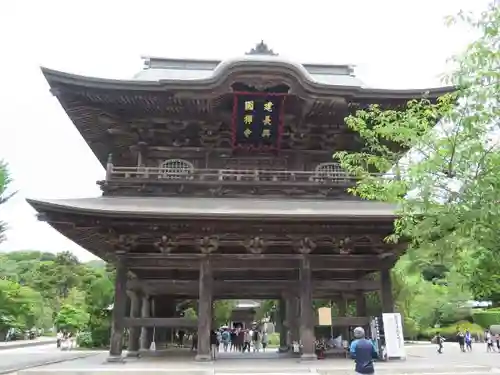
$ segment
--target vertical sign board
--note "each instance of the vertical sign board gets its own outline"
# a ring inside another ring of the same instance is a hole
[[[329,307],[322,307],[318,309],[318,325],[321,326],[331,326],[332,324],[332,315],[331,308]]]
[[[371,340],[375,347],[378,354],[379,358],[385,360],[385,357],[383,352],[382,354],[382,345],[380,345],[380,339],[379,322],[377,317],[372,317],[370,320],[370,334]]]
[[[400,313],[383,313],[382,316],[384,330],[385,344],[387,356],[389,358],[406,358],[406,354],[405,350],[403,329],[401,315]]]
[[[263,93],[234,93],[233,121],[233,146],[236,148],[241,148],[261,150],[270,149],[279,149],[282,132],[282,122],[285,96],[281,94]]]

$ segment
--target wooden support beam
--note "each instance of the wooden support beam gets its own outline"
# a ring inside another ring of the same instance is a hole
[[[223,293],[233,290],[246,291],[279,291],[296,289],[300,282],[296,280],[227,280],[225,281],[213,281],[214,294]],[[144,289],[147,291],[153,290],[175,292],[197,293],[199,286],[199,280],[147,280],[133,279],[128,281],[127,287],[130,289]],[[321,290],[335,292],[377,291],[380,290],[380,282],[376,280],[362,279],[364,280],[348,281],[322,280],[312,280],[312,286],[315,291]]]
[[[226,255],[214,255],[209,256],[213,271],[222,270],[243,270],[247,269],[262,270],[282,270],[287,269],[296,271],[299,267],[300,256],[292,254],[283,255],[273,254],[266,254],[258,255],[250,254]],[[377,255],[311,255],[310,260],[311,270],[371,270],[375,271],[392,266],[395,260],[390,257],[381,257]],[[199,259],[202,257],[197,254],[168,255],[158,254],[128,254],[127,258],[132,269],[197,269],[199,266]]]
[[[129,328],[138,327],[153,327],[176,328],[196,328],[198,323],[197,319],[183,318],[153,318],[125,318],[124,322],[125,326]]]
[[[370,321],[369,317],[334,317],[332,320],[332,326],[335,327],[339,327],[358,326],[364,326],[369,325]]]

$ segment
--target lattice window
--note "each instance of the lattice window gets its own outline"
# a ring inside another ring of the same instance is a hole
[[[346,172],[342,169],[338,163],[320,163],[315,169],[315,174],[314,176],[316,180],[343,181],[347,180],[348,176]]]
[[[192,163],[182,159],[169,159],[164,161],[160,164],[160,168],[162,176],[160,177],[167,179],[187,179],[191,178],[194,171],[194,167]]]

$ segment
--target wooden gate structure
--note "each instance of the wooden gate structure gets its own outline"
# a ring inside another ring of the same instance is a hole
[[[341,307],[349,299],[357,299],[357,317],[341,318],[336,324],[367,324],[364,293],[379,289],[384,313],[394,311],[389,272],[402,252],[402,247],[385,243],[384,238],[392,232],[396,208],[387,204],[361,200],[349,195],[347,189],[357,182],[332,161],[333,152],[341,150],[354,151],[364,147],[358,136],[346,127],[343,119],[354,110],[373,104],[394,108],[424,94],[435,98],[451,90],[447,88],[423,90],[387,90],[366,88],[354,75],[352,66],[301,64],[281,58],[262,43],[243,57],[224,61],[147,58],[144,70],[131,80],[96,79],[42,68],[53,94],[106,170],[106,178],[99,182],[103,195],[94,199],[27,200],[39,213],[39,217],[70,239],[116,267],[116,282],[110,360],[121,360],[124,329],[130,328],[128,355],[135,355],[151,342],[151,327],[198,329],[198,361],[210,360],[209,339],[212,317],[212,302],[216,299],[279,299],[283,323],[282,346],[287,346],[286,339],[302,341],[304,359],[314,358],[314,323],[313,298],[338,299]],[[176,316],[175,300],[198,299],[198,320],[194,321]],[[379,278],[366,278],[375,271],[381,274]]]

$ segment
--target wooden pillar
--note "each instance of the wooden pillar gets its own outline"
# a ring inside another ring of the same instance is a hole
[[[289,335],[290,339],[290,346],[294,341],[299,342],[300,340],[300,299],[295,296],[289,297],[288,303],[290,307],[290,329],[289,327],[290,333]]]
[[[289,347],[288,342],[289,323],[287,320],[288,313],[287,312],[287,301],[282,297],[279,302],[279,310],[280,336],[280,341],[279,352],[284,352],[288,351]]]
[[[347,315],[347,300],[344,295],[340,294],[342,295],[337,299],[337,305],[339,317],[346,317]],[[341,327],[340,332],[341,332],[342,340],[346,340],[349,341],[349,327],[345,326],[346,327]]]
[[[151,344],[150,340],[150,336],[148,332],[148,327],[142,327],[141,329],[140,342],[140,349],[143,350],[148,350]],[[151,309],[150,300],[149,296],[145,295],[142,296],[141,317],[145,318],[149,318],[151,315]]]
[[[202,259],[200,265],[199,288],[198,313],[198,337],[197,354],[194,360],[201,361],[211,361],[210,334],[212,319],[212,274],[210,262],[208,256],[207,258]]]
[[[394,313],[394,304],[392,292],[392,284],[391,280],[390,269],[381,270],[381,291],[382,313]]]
[[[305,255],[301,258],[300,271],[300,283],[299,287],[300,293],[300,335],[302,347],[302,351],[301,360],[311,360],[316,359],[314,343],[315,343],[314,326],[314,317],[312,293],[311,269],[309,257]]]
[[[123,338],[124,330],[124,321],[127,303],[126,287],[127,277],[127,269],[126,260],[123,256],[119,256],[116,266],[115,294],[112,318],[112,326],[109,355],[107,360],[110,362],[122,361]]]
[[[129,337],[128,344],[127,357],[136,357],[139,355],[140,339],[141,327],[129,327]],[[139,318],[141,311],[141,298],[136,291],[129,291],[128,294],[130,298],[130,318]]]
[[[366,299],[363,291],[358,291],[356,294],[356,314],[358,317],[361,316],[365,317],[367,316],[367,312]]]

